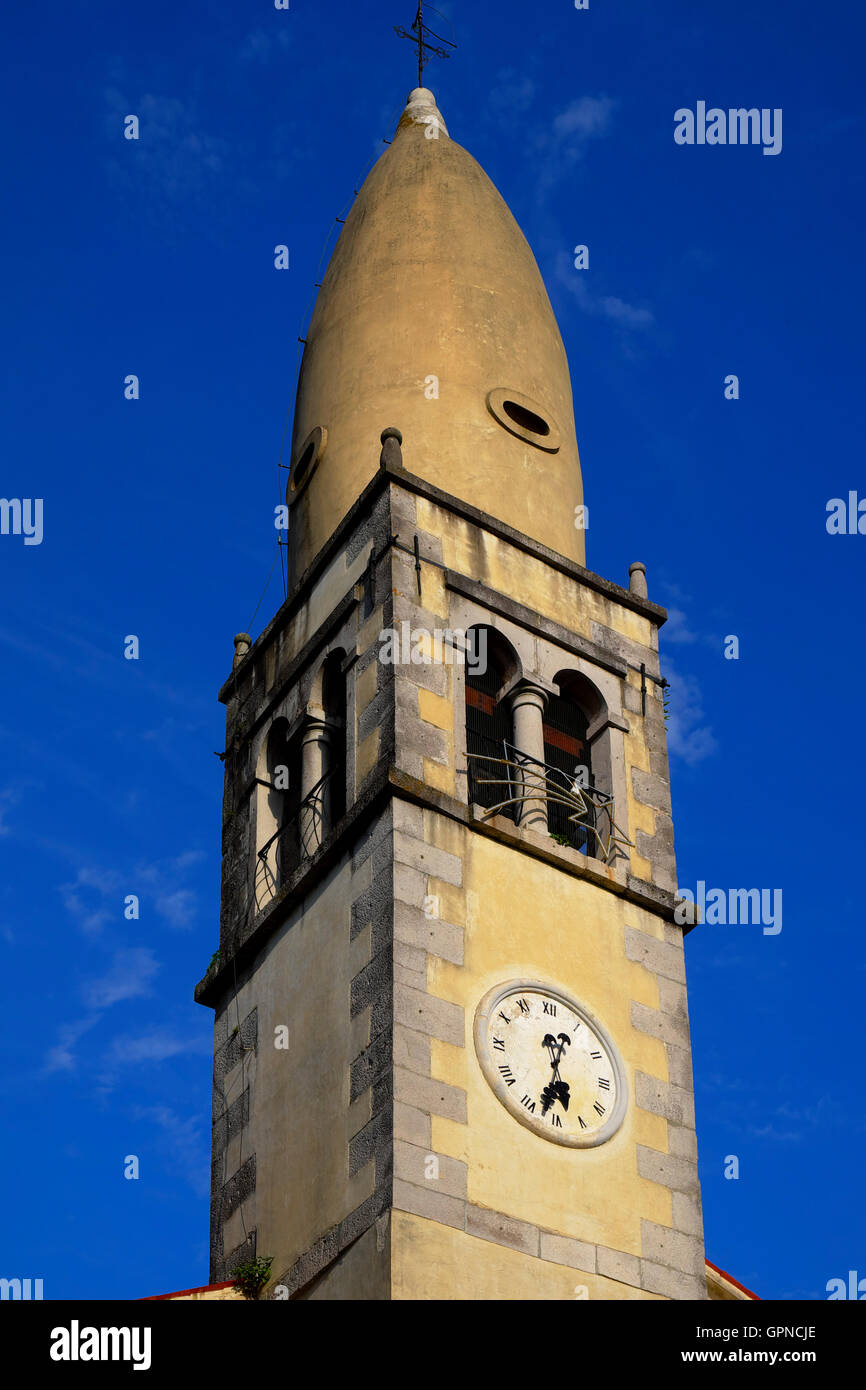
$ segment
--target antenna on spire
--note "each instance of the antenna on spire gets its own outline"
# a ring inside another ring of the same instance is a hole
[[[423,88],[423,68],[429,60],[427,54],[445,58],[452,56],[448,50],[457,48],[456,42],[438,34],[423,21],[423,0],[419,0],[416,18],[411,27],[411,32],[402,27],[394,26],[395,33],[399,36],[410,40],[418,46],[418,86]],[[444,23],[449,24],[438,11],[432,10]],[[426,40],[428,36],[439,41],[437,45]]]

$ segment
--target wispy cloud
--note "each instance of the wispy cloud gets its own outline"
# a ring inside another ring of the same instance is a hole
[[[149,995],[151,982],[160,968],[150,948],[132,948],[116,952],[111,966],[105,974],[86,983],[83,991],[86,1004],[92,1009],[105,1009],[116,1003],[129,999]]]
[[[698,634],[691,630],[685,613],[681,608],[672,606],[667,609],[668,620],[665,625],[663,634],[665,642],[682,643],[693,643],[700,640]]]
[[[577,164],[585,157],[590,143],[608,133],[615,109],[615,101],[605,96],[597,97],[585,95],[576,99],[557,114],[546,128],[539,129],[533,141],[536,172],[536,194],[539,199],[546,199],[551,191],[569,180]]]
[[[193,927],[197,909],[195,893],[183,886],[182,881],[188,871],[202,862],[206,858],[202,851],[187,851],[173,859],[156,862],[148,866],[138,866],[137,879],[152,891],[156,912],[173,928],[183,930]]]
[[[136,1107],[133,1111],[134,1118],[151,1121],[162,1131],[167,1141],[163,1147],[167,1163],[182,1175],[198,1196],[207,1196],[210,1185],[210,1169],[208,1144],[201,1118],[197,1115],[185,1118],[179,1116],[171,1107],[156,1106],[152,1107]]]
[[[255,64],[266,64],[273,58],[286,52],[291,44],[291,32],[287,27],[277,28],[270,31],[258,27],[247,34],[238,47],[237,55],[241,62]]]
[[[125,194],[138,195],[139,204],[160,216],[202,205],[226,172],[233,154],[230,142],[207,129],[193,102],[168,95],[148,93],[135,96],[110,85],[105,92],[106,115],[105,123],[114,151],[108,162],[109,176]],[[125,139],[124,120],[129,115],[137,116],[139,124],[139,139]]]
[[[649,309],[636,307],[628,303],[617,296],[601,295],[594,303],[592,310],[624,327],[632,328],[645,327],[654,322],[654,316]]]
[[[553,266],[553,279],[565,289],[582,312],[605,319],[626,333],[648,328],[655,321],[651,308],[635,304],[599,285],[599,275],[594,272],[591,282],[585,271],[575,269],[572,254],[560,249],[563,240],[553,206],[555,194],[574,179],[576,169],[587,156],[593,143],[609,135],[614,126],[617,102],[606,95],[580,95],[556,113],[552,120],[533,122],[528,113],[537,96],[544,96],[544,83],[519,74],[512,69],[504,69],[488,100],[490,113],[499,125],[512,129],[519,123],[522,136],[526,140],[534,174],[533,202],[545,230],[539,241],[546,243]]]
[[[568,293],[584,313],[606,318],[623,328],[637,329],[647,327],[654,322],[653,314],[649,309],[632,305],[617,296],[596,293],[591,290],[583,272],[576,271],[569,253],[560,250],[555,259],[554,266],[554,278]]]
[[[715,654],[722,654],[725,640],[717,626],[714,630],[707,630],[704,622],[699,629],[695,627],[690,619],[688,610],[694,607],[696,601],[693,595],[668,578],[664,577],[659,581],[659,590],[669,618],[662,631],[662,643],[689,644],[697,644],[712,649]]]
[[[780,1128],[772,1123],[767,1123],[760,1125],[751,1125],[747,1127],[747,1132],[752,1139],[765,1139],[777,1142],[800,1142],[803,1137],[802,1132]]]
[[[706,720],[701,689],[698,680],[693,676],[680,674],[669,660],[664,663],[666,674],[671,683],[669,699],[668,749],[672,758],[679,758],[688,765],[693,766],[715,753],[718,745],[711,728]]]
[[[120,875],[115,871],[101,870],[86,866],[79,869],[74,880],[61,886],[60,891],[64,906],[70,913],[86,935],[98,935],[110,922],[118,920],[122,905]]]
[[[117,1003],[149,994],[151,982],[160,967],[149,948],[131,948],[115,952],[111,965],[105,973],[84,982],[81,990],[84,1002],[90,1012],[81,1018],[60,1027],[58,1041],[46,1054],[44,1061],[44,1072],[48,1074],[60,1071],[71,1072],[77,1070],[79,1063],[77,1045],[84,1036],[99,1024],[106,1009]]]
[[[198,1055],[210,1053],[211,1044],[207,1037],[191,1036],[184,1037],[167,1029],[155,1029],[149,1033],[118,1035],[111,1044],[107,1054],[110,1067],[135,1066],[145,1063],[160,1063],[174,1057],[187,1054]]]
[[[497,73],[488,93],[488,107],[498,126],[511,123],[522,118],[532,105],[538,91],[538,84],[530,75],[513,68],[504,68]]]
[[[101,1014],[94,1014],[61,1027],[59,1033],[59,1042],[45,1054],[44,1072],[53,1073],[58,1071],[71,1072],[77,1069],[78,1061],[75,1049],[80,1039],[100,1021]]]
[[[582,157],[583,150],[579,143],[607,132],[615,106],[614,100],[607,97],[582,96],[574,101],[554,118],[553,125],[554,134],[558,142],[569,141],[569,153],[571,158]]]
[[[197,909],[196,894],[183,883],[189,871],[205,859],[203,851],[190,850],[168,859],[138,864],[122,874],[118,870],[89,866],[79,868],[73,881],[60,886],[64,905],[87,935],[98,935],[110,922],[117,922],[122,916],[125,895],[133,893],[140,897],[142,912],[149,906],[173,929],[188,930],[194,925]]]
[[[123,1074],[125,1086],[145,1078],[149,1072],[168,1061],[186,1056],[210,1055],[212,1040],[206,1035],[186,1034],[167,1026],[157,1026],[146,1032],[131,1032],[119,1034],[100,1053],[94,1097],[104,1102],[116,1088]]]

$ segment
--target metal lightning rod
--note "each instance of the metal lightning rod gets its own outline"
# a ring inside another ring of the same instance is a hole
[[[428,55],[448,58],[453,55],[448,50],[455,50],[457,46],[454,41],[438,34],[425,24],[423,16],[423,0],[419,0],[416,17],[411,27],[411,32],[400,26],[394,26],[395,33],[400,37],[408,39],[418,46],[418,86],[423,88],[423,68],[429,60]],[[427,36],[437,39],[438,43],[428,43]],[[443,16],[438,17],[448,23]],[[431,12],[438,15],[438,11]]]

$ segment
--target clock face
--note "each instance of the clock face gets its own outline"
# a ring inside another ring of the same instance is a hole
[[[571,1147],[594,1147],[611,1137],[623,1121],[627,1100],[625,1074],[617,1052],[604,1030],[577,1002],[559,990],[538,983],[514,982],[493,988],[480,1003],[475,1020],[475,1045],[483,1072],[498,1098],[516,1119],[542,1137]]]

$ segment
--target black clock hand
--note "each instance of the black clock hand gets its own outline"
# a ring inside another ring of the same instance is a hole
[[[560,1033],[558,1042],[551,1034],[546,1034],[542,1041],[542,1046],[548,1050],[551,1062],[552,1074],[550,1081],[541,1093],[542,1114],[546,1114],[558,1098],[564,1109],[569,1109],[570,1089],[567,1083],[562,1080],[559,1071],[559,1066],[565,1047],[570,1044],[570,1038],[565,1033]]]
[[[542,1046],[548,1049],[555,1080],[559,1078],[559,1064],[565,1047],[570,1044],[570,1038],[564,1033],[560,1033],[558,1045],[556,1039],[549,1033],[542,1039]]]

